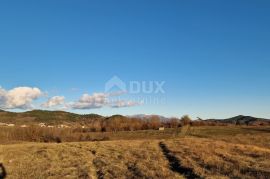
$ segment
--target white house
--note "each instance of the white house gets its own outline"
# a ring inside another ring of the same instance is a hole
[[[159,130],[160,131],[164,131],[166,129],[164,127],[160,127]]]
[[[42,127],[46,127],[45,123],[39,123],[39,126]]]

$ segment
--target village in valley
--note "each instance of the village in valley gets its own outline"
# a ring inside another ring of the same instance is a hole
[[[34,125],[33,124],[31,125],[21,124],[23,125],[18,125],[10,123],[0,123],[0,127],[18,127],[25,128],[33,126],[44,128],[60,128],[58,129],[63,128],[72,128],[71,126],[63,124],[55,125],[46,125],[45,123],[41,123]],[[87,126],[81,126],[82,130],[83,129]]]

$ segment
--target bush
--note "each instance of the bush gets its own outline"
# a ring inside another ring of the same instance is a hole
[[[180,120],[181,126],[190,125],[191,124],[191,120],[189,116],[188,115],[184,115]]]

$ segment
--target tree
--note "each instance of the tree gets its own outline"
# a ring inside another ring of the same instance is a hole
[[[161,125],[160,118],[158,116],[154,115],[150,117],[149,121],[149,125],[151,129],[158,129]]]
[[[179,119],[175,118],[172,118],[169,120],[169,124],[170,128],[177,128],[179,124]]]
[[[188,115],[184,115],[180,120],[181,126],[190,125],[191,123],[191,119]]]

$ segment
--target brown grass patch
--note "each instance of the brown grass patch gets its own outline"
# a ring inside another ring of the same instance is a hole
[[[264,148],[250,145],[235,144],[211,139],[193,138],[189,137],[178,140],[169,140],[164,142],[174,155],[181,160],[181,164],[187,168],[191,168],[199,175],[205,177],[212,177],[219,178],[223,177],[238,178],[270,178],[270,151],[268,148]]]

